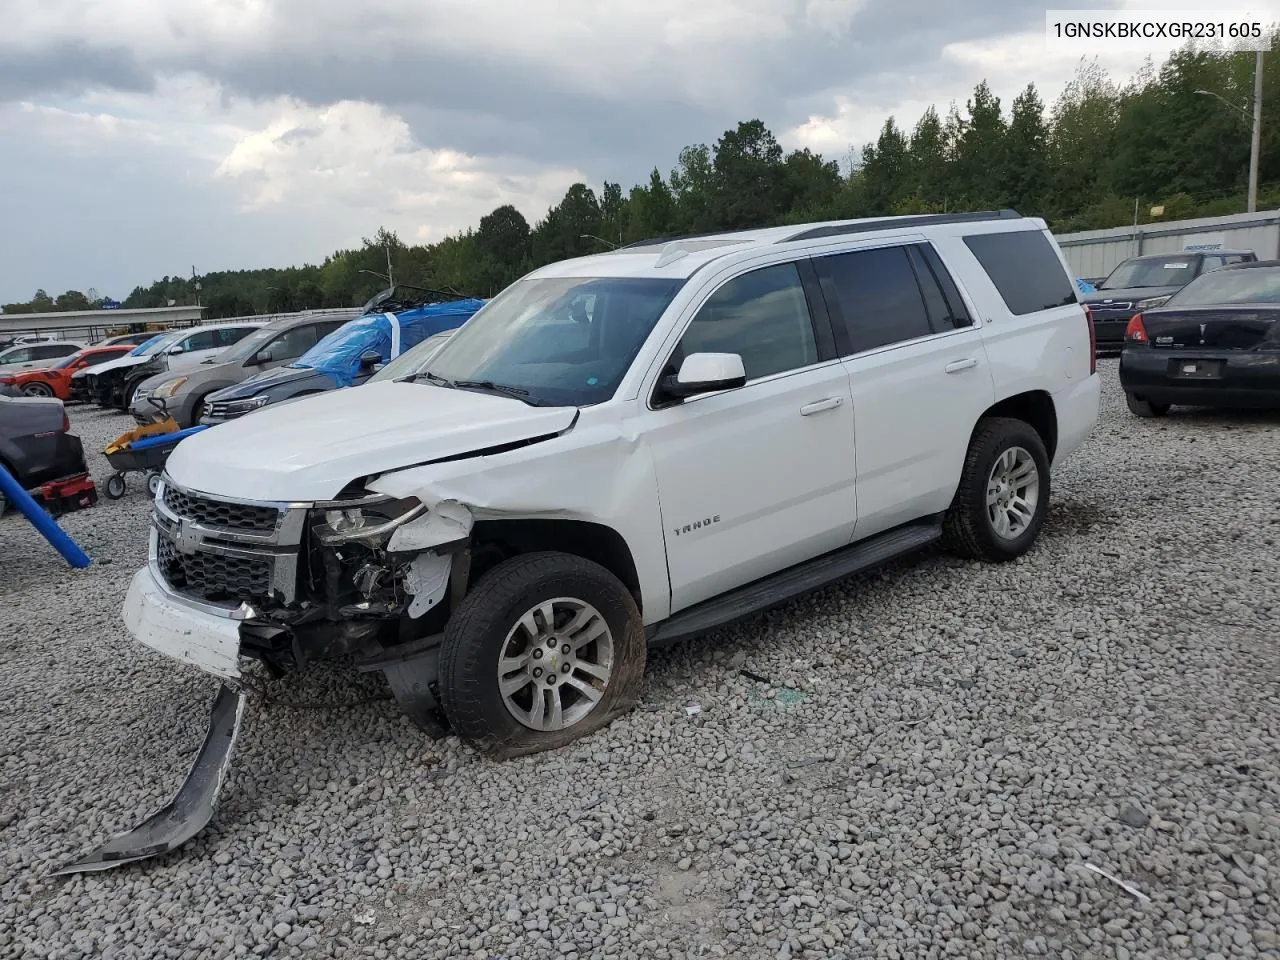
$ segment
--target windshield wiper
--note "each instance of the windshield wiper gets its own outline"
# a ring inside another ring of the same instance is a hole
[[[528,390],[510,385],[500,384],[487,380],[461,380],[453,382],[453,386],[460,389],[482,390],[512,397],[532,406],[537,406],[541,405],[538,401],[534,400]]]
[[[422,371],[403,377],[400,381],[407,382],[415,382],[421,379],[424,379],[435,384],[449,388],[453,388],[457,385],[452,381],[428,371]]]

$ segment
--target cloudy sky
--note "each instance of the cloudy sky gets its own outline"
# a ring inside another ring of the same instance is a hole
[[[891,112],[909,127],[928,103],[962,102],[984,76],[1006,104],[1030,80],[1052,101],[1075,68],[1078,53],[1045,50],[1044,7],[1014,0],[0,0],[0,215],[5,241],[0,263],[0,302],[73,288],[124,297],[134,285],[173,273],[314,262],[386,224],[411,243],[439,239],[509,201],[534,222],[574,180],[638,182],[654,164],[669,171],[682,144],[714,140],[738,119],[762,118],[787,148],[809,146],[836,160],[872,137]],[[1106,66],[1125,76],[1140,64],[1140,53],[1101,56]],[[1130,0],[1079,0],[1054,6],[1141,6]]]

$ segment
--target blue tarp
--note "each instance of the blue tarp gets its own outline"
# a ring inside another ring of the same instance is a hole
[[[393,354],[393,338],[392,321],[384,313],[371,313],[351,321],[324,338],[289,366],[297,368],[312,368],[328,375],[341,387],[350,387],[359,373],[361,357],[368,352],[377,350],[383,364],[437,333],[459,327],[486,302],[478,299],[467,299],[417,308],[394,315],[399,323],[398,350]]]
[[[197,425],[179,431],[147,437],[133,442],[128,445],[128,450],[135,451],[171,444],[175,445],[183,439],[196,433],[201,432],[209,428],[207,425]]]
[[[1095,287],[1090,283],[1082,278],[1076,278],[1075,282],[1079,292],[1082,294],[1088,294],[1097,292]]]

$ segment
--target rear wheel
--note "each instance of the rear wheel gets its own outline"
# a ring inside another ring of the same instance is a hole
[[[1141,398],[1130,392],[1126,392],[1126,403],[1131,413],[1140,418],[1151,418],[1163,416],[1168,413],[1171,405],[1167,403],[1157,403]]]
[[[468,593],[446,626],[439,666],[440,699],[452,729],[475,748],[496,758],[508,758],[559,747],[603,726],[635,703],[642,682],[646,651],[641,618],[633,597],[620,581],[600,565],[569,554],[546,552],[518,556],[493,567]]]
[[[1037,537],[1046,515],[1050,492],[1050,470],[1048,456],[1039,433],[1024,421],[1010,418],[990,418],[980,422],[969,447],[958,491],[944,523],[944,536],[949,548],[962,556],[994,562],[1014,560],[1028,551]]]
[[[54,395],[52,388],[47,384],[39,381],[35,381],[26,385],[23,389],[23,395],[31,397],[48,398]]]

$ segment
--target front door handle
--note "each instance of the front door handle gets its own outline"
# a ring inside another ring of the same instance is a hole
[[[960,360],[954,361],[946,365],[944,369],[947,374],[953,374],[977,366],[977,360],[973,358],[967,358]]]
[[[800,412],[802,416],[808,416],[828,410],[834,409],[840,406],[842,402],[842,398],[838,397],[831,397],[802,406]]]

